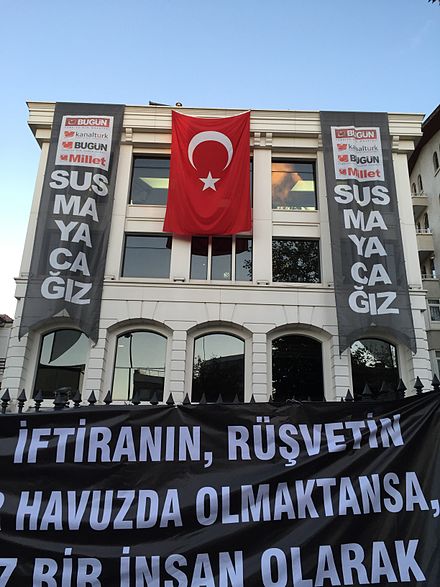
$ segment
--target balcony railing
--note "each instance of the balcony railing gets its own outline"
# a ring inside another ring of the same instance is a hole
[[[411,192],[412,197],[414,198],[418,198],[427,197],[427,194],[423,191],[419,192]]]
[[[419,234],[432,234],[432,232],[431,228],[420,228],[416,227],[416,233]]]
[[[422,273],[422,279],[436,279],[436,273],[437,272],[433,271],[429,273]]]

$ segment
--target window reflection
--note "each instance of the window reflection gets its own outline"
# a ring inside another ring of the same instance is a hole
[[[163,398],[164,381],[165,373],[166,347],[167,341],[165,337],[156,333],[148,331],[135,331],[118,336],[113,383],[113,399],[124,400],[131,400],[134,392],[138,392],[140,401],[150,401],[155,394],[160,402]]]
[[[170,160],[150,157],[135,157],[133,164],[133,169],[130,198],[130,203],[135,204],[165,205],[167,202],[169,180]]]
[[[315,180],[315,169],[313,163],[308,163],[281,161],[272,161],[272,208],[275,210],[317,210]]]
[[[252,239],[248,237],[236,237],[193,237],[191,247],[191,266],[190,275],[191,279],[197,279],[204,280],[208,279],[217,280],[232,280],[235,271],[235,281],[252,281]]]
[[[321,279],[320,274],[320,264],[319,241],[313,240],[273,239],[272,250],[273,282],[289,282],[293,283],[298,282],[319,283]]]
[[[155,235],[128,235],[126,236],[122,277],[168,278],[170,273],[170,266],[172,239],[171,237]]]
[[[294,335],[287,335],[272,340],[272,385],[274,401],[284,402],[289,399],[320,401],[324,400],[324,393],[321,343],[309,337]]]
[[[377,395],[383,383],[395,390],[399,381],[399,376],[397,358],[397,351],[395,346],[385,341],[377,339],[362,339],[355,342],[351,345],[351,358],[354,396],[360,396],[367,383],[374,395]]]
[[[236,395],[240,402],[244,402],[244,341],[234,336],[220,333],[206,335],[196,339],[194,345],[194,355],[192,389],[192,401],[197,402],[201,400],[203,393],[208,402],[216,402],[220,393],[224,401],[233,402]]]
[[[212,237],[212,261],[211,278],[215,280],[231,280],[232,266],[231,255],[232,239],[230,238]]]
[[[252,281],[252,238],[236,237],[235,276],[236,281]]]
[[[50,399],[54,397],[54,391],[63,388],[69,388],[73,394],[77,390],[81,390],[89,344],[87,336],[78,330],[63,329],[46,334],[43,338],[35,383],[34,391],[41,390],[45,399]]]
[[[207,279],[208,275],[208,247],[209,241],[208,237],[193,237],[191,248],[191,279]]]

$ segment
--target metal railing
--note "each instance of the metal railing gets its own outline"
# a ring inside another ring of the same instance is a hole
[[[416,227],[416,233],[419,234],[432,234],[432,232],[431,228],[420,228]]]
[[[61,388],[54,393],[53,406],[42,405],[45,400],[42,391],[37,391],[32,398],[33,405],[25,406],[28,402],[28,397],[24,388],[15,401],[11,397],[8,389],[4,390],[0,398],[0,415],[5,414],[10,411],[22,413],[25,407],[36,412],[51,409],[55,410],[74,409],[81,409],[81,407],[89,407],[110,406],[113,402],[111,391],[107,393],[102,401],[98,401],[94,390],[85,401],[78,389],[71,398],[66,393],[66,388]],[[398,384],[394,389],[389,383],[384,382],[378,392],[374,393],[366,383],[361,394],[353,394],[349,388],[344,398],[340,398],[340,402],[367,401],[385,401],[400,400],[405,399],[407,388],[401,378]],[[171,392],[166,401],[159,400],[155,392],[149,401],[141,402],[139,393],[135,392],[129,402],[125,401],[122,405],[148,406],[163,405],[177,405]],[[419,377],[417,377],[413,386],[416,396],[431,391],[440,392],[440,381],[435,373],[431,382],[432,388],[425,390],[424,386]],[[208,402],[202,393],[201,401],[193,403],[204,404],[243,404],[236,395],[232,401],[224,401],[220,393],[215,402]],[[301,403],[313,401],[309,398],[300,400],[294,397],[278,402],[271,396],[268,402],[277,405],[283,405],[291,403]],[[185,405],[192,403],[187,393],[180,404]],[[252,395],[249,403],[257,403],[253,395]]]

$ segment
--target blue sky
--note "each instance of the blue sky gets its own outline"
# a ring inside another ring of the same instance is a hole
[[[14,277],[18,274],[40,151],[27,125],[27,100],[145,104],[150,100],[170,104],[180,101],[184,106],[286,109],[397,111],[430,113],[440,102],[439,50],[440,28],[440,7],[425,0],[274,0],[270,2],[259,0],[86,0],[22,0],[16,3],[0,0],[0,64],[3,139],[0,143],[0,197],[2,202],[0,240],[1,265],[0,286],[0,313],[15,314]]]

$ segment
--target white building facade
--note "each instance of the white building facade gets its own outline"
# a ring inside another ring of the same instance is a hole
[[[424,290],[426,288],[429,311],[426,315],[426,325],[428,332],[428,346],[433,371],[439,377],[440,353],[440,205],[440,105],[427,118],[422,125],[423,135],[409,161],[411,188],[419,254],[420,267]]]
[[[86,398],[93,390],[101,401],[110,389],[114,399],[128,401],[136,388],[150,391],[141,399],[151,399],[151,390],[164,402],[171,392],[176,402],[186,395],[199,402],[204,380],[207,386],[223,385],[226,398],[230,392],[241,401],[267,401],[271,395],[286,400],[286,386],[298,386],[291,397],[337,400],[356,387],[353,357],[357,349],[339,351],[324,163],[319,111],[251,111],[252,233],[228,237],[178,237],[162,233],[166,204],[167,174],[171,140],[171,108],[156,106],[126,106],[125,111],[106,264],[98,339],[95,345],[79,333],[71,335],[72,324],[63,317],[54,318],[19,340],[18,335],[32,253],[55,104],[30,102],[29,124],[42,150],[24,253],[16,290],[17,312],[11,335],[2,388],[8,388],[13,398],[24,388],[28,397],[40,387],[49,399],[55,387],[78,388]],[[422,116],[410,114],[388,114],[404,254],[417,347],[416,355],[389,336],[381,336],[379,354],[389,353],[392,365],[377,357],[371,361],[379,366],[379,378],[391,367],[410,388],[418,375],[426,387],[432,378],[425,322],[426,300],[421,277],[407,159],[420,132]],[[181,108],[184,114],[214,118],[237,114],[237,110]],[[290,200],[284,203],[278,198],[287,180]],[[291,251],[299,271],[285,260],[286,252]],[[370,357],[376,345],[369,343],[367,350]]]

